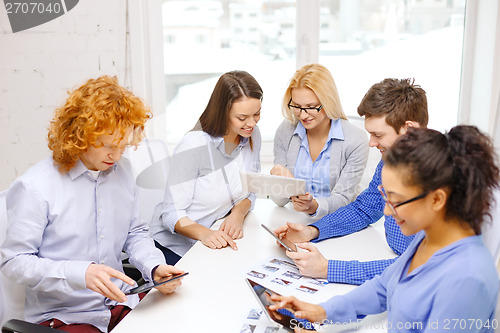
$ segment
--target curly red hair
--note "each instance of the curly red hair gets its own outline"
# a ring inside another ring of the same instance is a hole
[[[54,117],[50,124],[48,135],[48,146],[53,152],[54,163],[61,173],[67,173],[79,159],[81,154],[87,150],[90,145],[97,147],[96,140],[100,135],[109,135],[118,132],[117,142],[121,141],[129,128],[134,128],[134,137],[131,144],[136,145],[142,140],[142,131],[147,120],[152,117],[151,111],[143,101],[132,93],[119,85],[116,77],[102,76],[96,79],[91,79],[72,92],[68,92],[69,96],[64,106],[57,109]]]

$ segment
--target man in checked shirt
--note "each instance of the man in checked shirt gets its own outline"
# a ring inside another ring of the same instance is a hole
[[[347,235],[358,231],[379,220],[383,215],[385,203],[378,189],[381,184],[381,172],[383,164],[382,158],[378,164],[370,184],[354,201],[317,221],[307,226],[288,222],[283,226],[274,231],[280,238],[286,238],[296,243],[307,252],[285,252],[295,263],[303,275],[319,278],[327,278],[330,283],[343,283],[359,285],[379,274],[388,266],[394,262],[397,258],[363,262],[355,261],[327,260],[313,244],[303,242],[316,242],[333,237]],[[427,100],[425,91],[410,79],[386,79],[373,85],[364,96],[358,108],[358,114],[365,117],[365,128],[370,136],[369,145],[376,148],[383,154],[396,140],[399,136],[405,134],[409,127],[426,127],[428,122]],[[392,216],[385,216],[384,224],[387,243],[396,254],[401,255],[406,249],[412,240],[413,236],[406,236],[401,233]]]

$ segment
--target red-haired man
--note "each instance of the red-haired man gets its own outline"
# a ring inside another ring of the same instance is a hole
[[[1,268],[6,276],[26,286],[25,318],[29,321],[71,332],[106,332],[112,329],[125,314],[139,302],[138,295],[125,296],[124,292],[136,283],[124,274],[120,255],[123,248],[130,256],[130,262],[150,281],[182,271],[166,264],[162,253],[156,249],[148,233],[148,225],[140,219],[136,188],[129,163],[121,158],[126,146],[140,143],[144,124],[152,116],[143,101],[119,85],[116,78],[105,76],[89,80],[70,94],[64,106],[57,109],[48,134],[49,147],[53,152],[52,156],[36,164],[12,184],[7,195],[7,209],[9,224],[7,239],[0,249],[2,257]],[[173,291],[181,284],[179,280],[157,288],[165,295]]]

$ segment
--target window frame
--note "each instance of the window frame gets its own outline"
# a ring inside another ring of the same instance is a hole
[[[494,0],[466,1],[465,14],[465,25],[458,115],[459,123],[472,124],[494,136],[498,147],[500,143],[500,65],[500,5]],[[150,105],[156,120],[148,124],[147,135],[165,140],[166,126],[165,115],[165,78],[162,71],[163,65],[163,55],[161,11],[162,0],[127,0],[128,31],[130,40],[128,53],[131,57],[127,64],[130,68],[130,87]],[[319,57],[320,13],[320,0],[297,0],[296,35],[296,67],[298,68],[307,63],[318,62]],[[272,142],[263,142],[262,158],[272,160]],[[318,24],[309,24],[309,22],[318,22]]]

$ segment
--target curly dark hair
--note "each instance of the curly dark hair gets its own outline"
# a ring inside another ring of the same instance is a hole
[[[391,167],[405,167],[408,171],[408,175],[403,181],[407,185],[420,187],[423,192],[433,191],[440,188],[447,189],[449,196],[447,200],[445,218],[459,220],[472,228],[476,234],[480,234],[484,216],[489,214],[490,208],[494,202],[493,189],[498,187],[499,175],[499,169],[496,164],[497,159],[492,142],[487,135],[481,133],[477,127],[461,125],[453,128],[446,134],[430,129],[419,129],[409,128],[407,134],[400,137],[386,153],[384,159],[385,164]]]

